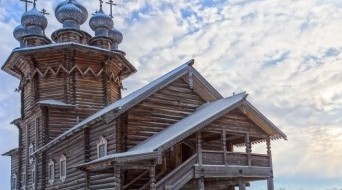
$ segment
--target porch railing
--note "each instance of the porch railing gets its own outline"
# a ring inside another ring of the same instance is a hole
[[[206,165],[230,165],[249,166],[270,167],[270,163],[269,156],[265,154],[253,154],[251,153],[249,157],[248,153],[233,152],[229,152],[225,153],[224,151],[202,150],[202,154],[203,164]]]

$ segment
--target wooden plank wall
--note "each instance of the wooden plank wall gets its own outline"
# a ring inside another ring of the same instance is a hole
[[[222,133],[222,127],[225,126],[226,128],[227,133],[231,132],[234,133],[239,133],[244,134],[249,132],[250,136],[257,137],[261,137],[266,135],[255,123],[242,113],[239,109],[236,109],[232,111],[219,118],[213,122],[207,127],[203,130],[205,131],[218,133]]]
[[[45,180],[46,181],[45,186],[45,190],[60,189],[85,189],[85,177],[83,172],[74,167],[78,165],[84,163],[84,131],[80,131],[71,138],[69,138],[63,141],[63,142],[46,152],[46,158],[48,162],[51,158],[54,162],[55,166],[55,180],[53,184],[54,185],[50,185],[48,175],[46,175]],[[65,181],[63,183],[60,179],[60,164],[59,162],[61,155],[65,155],[66,159],[67,169],[67,176]],[[44,172],[48,173],[48,167],[45,167]]]
[[[159,91],[141,103],[137,105],[128,112],[128,127],[127,125],[128,148],[132,147],[180,120],[192,113],[201,105],[206,102],[202,98],[193,91],[183,79],[179,79]]]
[[[67,109],[50,107],[48,109],[48,117],[49,121],[48,130],[48,141],[50,141],[54,139],[65,132],[66,131],[77,124],[77,114],[76,110],[72,109]]]

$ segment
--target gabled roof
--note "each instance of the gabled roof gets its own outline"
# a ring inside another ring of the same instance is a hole
[[[199,73],[195,71],[195,69],[191,66],[194,64],[194,60],[191,60],[186,63],[178,67],[170,72],[155,80],[147,85],[117,101],[113,103],[101,110],[92,115],[73,127],[44,146],[37,150],[34,154],[47,149],[60,142],[66,138],[83,129],[87,127],[98,119],[104,116],[109,113],[111,113],[116,117],[123,113],[152,95],[161,89],[188,73],[190,69],[196,72],[192,73],[197,76],[196,77],[201,79],[201,81],[218,99],[222,97]]]
[[[115,160],[117,159],[140,155],[146,155],[150,156],[157,151],[161,151],[165,150],[197,131],[202,128],[206,126],[213,121],[228,112],[240,106],[247,96],[245,92],[226,98],[221,99],[204,105],[190,115],[170,126],[164,130],[151,137],[132,148],[126,152],[109,155],[98,159],[80,166],[96,163],[109,160]]]
[[[248,101],[245,101],[242,107],[240,107],[240,110],[250,119],[258,126],[264,131],[272,138],[270,139],[277,139],[282,138],[285,140],[287,140],[287,136],[278,128],[269,120]]]

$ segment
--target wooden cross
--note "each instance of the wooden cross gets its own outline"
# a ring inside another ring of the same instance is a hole
[[[33,7],[36,8],[36,1],[38,0],[33,0]]]
[[[113,18],[113,6],[116,6],[118,4],[115,4],[113,0],[109,0],[109,2],[105,2],[110,5],[110,17]]]
[[[40,12],[44,15],[49,15],[51,14],[47,13],[47,11],[43,8]]]
[[[25,12],[29,11],[28,10],[28,3],[34,3],[32,1],[26,0],[21,0],[19,1],[25,2]]]
[[[102,10],[102,8],[103,0],[99,0],[100,4],[100,10]]]

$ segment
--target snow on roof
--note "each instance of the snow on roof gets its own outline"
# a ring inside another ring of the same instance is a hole
[[[221,99],[213,102],[199,109],[189,116],[183,119],[169,127],[159,133],[144,141],[131,149],[129,151],[140,150],[148,150],[153,151],[168,143],[174,139],[180,136],[180,135],[188,133],[192,131],[198,126],[214,116],[218,114],[226,111],[237,106],[244,100],[246,96],[245,92],[226,98]]]
[[[130,149],[129,151],[121,153],[111,154],[88,163],[83,165],[86,165],[103,161],[125,157],[146,154],[150,154],[160,149],[166,149],[196,131],[200,128],[205,126],[212,121],[217,118],[216,116],[221,115],[239,106],[246,97],[248,95],[244,92],[239,94],[229,97],[218,100],[201,107],[196,111],[192,114],[172,125],[160,132]]]
[[[186,73],[191,65],[194,63],[194,60],[191,60],[186,63],[178,67],[170,72],[155,80],[147,85],[117,101],[102,109],[84,120],[50,142],[32,154],[35,154],[50,147],[55,144],[76,132],[82,129],[89,123],[112,111],[117,111],[117,115],[121,114],[141,101],[145,98],[148,97],[160,89],[166,86]]]
[[[63,107],[75,107],[75,106],[71,104],[67,104],[63,102],[57,100],[50,99],[46,100],[38,101],[37,104],[44,105],[52,106]]]

